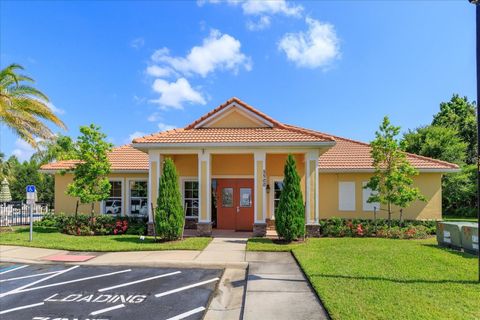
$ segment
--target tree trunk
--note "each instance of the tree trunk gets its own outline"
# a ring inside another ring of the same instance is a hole
[[[403,228],[403,208],[401,208],[400,211],[400,224],[399,222],[401,228],[402,226]]]
[[[390,229],[391,227],[391,204],[392,203],[388,202],[388,223]]]
[[[94,202],[92,202],[91,207],[91,213],[92,219],[95,213],[94,206]]]
[[[76,201],[75,216],[75,221],[77,221],[78,214],[79,200]]]

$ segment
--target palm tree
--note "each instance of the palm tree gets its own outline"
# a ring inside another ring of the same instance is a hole
[[[18,70],[23,70],[24,68],[17,64],[12,64],[0,71],[0,123],[4,123],[16,134],[32,146],[36,148],[38,147],[36,139],[50,139],[54,136],[50,128],[41,120],[46,120],[51,122],[61,128],[66,128],[65,124],[56,116],[48,105],[49,101],[48,97],[40,91],[28,85],[22,84],[26,82],[35,82],[32,78],[17,73]]]

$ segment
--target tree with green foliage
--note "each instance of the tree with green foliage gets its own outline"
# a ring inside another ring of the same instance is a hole
[[[371,143],[371,154],[375,171],[373,175],[364,188],[368,188],[373,191],[367,202],[372,203],[377,202],[387,206],[389,224],[391,222],[392,210],[392,205],[398,206],[402,209],[407,207],[410,203],[416,200],[425,200],[424,196],[420,193],[419,189],[413,186],[413,176],[418,174],[417,170],[409,163],[406,155],[401,146],[401,143],[397,137],[400,132],[400,128],[391,124],[389,118],[385,116],[379,130],[375,134],[375,138]]]
[[[442,179],[442,208],[444,213],[457,216],[475,216],[476,196],[475,164],[476,152],[476,127],[475,104],[468,101],[467,97],[462,98],[454,94],[450,101],[441,103],[439,112],[433,116],[431,125],[407,132],[403,139],[406,145],[405,151],[457,164],[460,166],[460,172],[445,174]]]
[[[162,239],[169,240],[174,240],[180,238],[181,236],[184,224],[184,218],[181,194],[178,181],[178,176],[175,165],[172,159],[166,158],[164,162],[162,174],[160,179],[158,196],[157,201],[157,207],[155,212],[156,218],[156,227],[157,233]]]
[[[425,126],[412,131],[410,129],[403,137],[405,151],[461,165],[465,163],[468,144],[461,139],[456,129],[450,127],[433,126]]]
[[[91,203],[91,211],[92,217],[95,213],[94,208],[94,202],[105,200],[109,197],[111,186],[108,179],[108,175],[110,172],[110,164],[106,155],[111,149],[113,145],[105,141],[106,135],[101,132],[98,126],[92,124],[89,126],[84,126],[80,127],[81,135],[77,138],[76,158],[80,161],[74,168],[68,171],[73,172],[73,182],[67,186],[66,194],[78,198],[81,204],[86,204]],[[77,202],[75,216],[78,212],[78,200]]]
[[[293,155],[289,154],[285,163],[284,172],[283,188],[281,193],[277,211],[275,213],[275,222],[276,230],[279,236],[288,242],[304,237],[305,233],[305,209],[303,201],[300,183],[300,178],[296,169],[296,163]]]
[[[44,140],[39,142],[39,149],[32,155],[31,159],[35,161],[40,165],[41,165],[55,161],[68,160],[75,159],[76,155],[76,147],[75,143],[71,137],[59,134],[51,140]]]
[[[11,64],[0,71],[0,123],[3,123],[22,139],[32,146],[36,148],[38,139],[50,139],[54,136],[51,130],[43,121],[46,120],[64,129],[66,128],[65,124],[56,116],[50,106],[48,97],[42,92],[28,84],[35,81],[31,78],[18,72],[24,69],[21,65],[15,64]]]
[[[453,129],[457,131],[459,136],[463,142],[467,143],[466,162],[468,164],[476,164],[477,146],[477,133],[475,103],[469,102],[467,97],[462,98],[458,95],[454,94],[449,102],[442,102],[440,105],[440,111],[433,117],[432,126],[439,126]]]

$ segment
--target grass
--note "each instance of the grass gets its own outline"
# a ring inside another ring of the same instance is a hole
[[[260,241],[253,239],[249,241],[248,249],[253,250],[292,251],[331,315],[333,319],[480,319],[480,285],[478,281],[477,261],[475,256],[437,247],[435,239],[417,240],[404,240],[365,238],[322,238],[309,240],[305,243],[291,247],[277,245],[268,240]]]
[[[471,217],[452,216],[445,215],[447,216],[443,216],[443,220],[448,221],[458,221],[473,222],[477,222],[478,220],[477,218]]]
[[[203,250],[210,242],[212,238],[199,237],[187,238],[183,240],[166,242],[154,242],[153,237],[145,237],[145,241],[141,241],[137,235],[123,235],[91,236],[73,236],[60,233],[54,229],[35,227],[33,235],[33,242],[29,242],[29,227],[14,228],[13,232],[6,231],[0,233],[0,244],[5,245],[13,245],[44,248],[74,251],[96,251],[107,252],[130,251],[172,250]]]

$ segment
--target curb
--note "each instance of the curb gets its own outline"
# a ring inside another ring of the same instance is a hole
[[[145,267],[175,267],[189,269],[195,268],[216,269],[246,269],[248,266],[248,262],[226,262],[204,261],[198,261],[170,260],[154,262],[129,262],[121,263],[123,262],[107,263],[97,263],[94,261],[79,262],[75,263],[69,262],[52,261],[42,260],[34,260],[11,258],[1,258],[0,262],[31,264],[62,264],[71,265],[94,266],[122,266]]]

